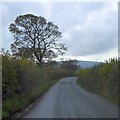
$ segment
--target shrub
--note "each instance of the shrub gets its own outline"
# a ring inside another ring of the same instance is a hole
[[[38,97],[45,93],[51,86],[52,85],[57,82],[58,79],[65,77],[70,75],[70,72],[60,67],[56,67],[48,66],[42,67],[42,68],[38,66],[34,63],[25,59],[17,59],[9,55],[4,54],[2,57],[2,70],[3,74],[2,79],[3,97],[3,107],[2,105],[3,111],[3,118],[9,117],[16,112],[23,109],[24,107],[32,102]]]
[[[112,101],[116,103],[118,103],[118,60],[116,59],[110,59],[109,61],[105,61],[107,62],[96,66],[92,68],[84,69],[82,69],[77,72],[78,80],[78,84],[79,84],[90,91],[94,92],[103,96]]]

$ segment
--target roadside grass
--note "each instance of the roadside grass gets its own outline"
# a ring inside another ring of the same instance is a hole
[[[105,98],[106,100],[110,101],[115,104],[118,104],[119,103],[118,99],[119,100],[117,96],[115,97],[112,96],[104,91],[99,92],[101,91],[98,92],[98,90],[90,90],[92,89],[85,87],[87,86],[82,85],[79,79],[77,79],[76,83],[81,87],[86,90],[100,96]]]
[[[7,100],[3,101],[3,107],[2,116],[4,116],[4,118],[8,117],[9,116],[13,113],[16,111],[16,112],[20,111],[23,107],[23,105],[24,107],[27,102],[27,98],[26,100],[25,96],[15,96],[12,98],[8,98]],[[10,112],[11,114],[9,114]]]
[[[4,116],[4,118],[7,118],[17,113],[18,112],[23,111],[21,110],[27,107],[27,106],[33,102],[38,98],[40,97],[48,91],[51,86],[58,82],[59,79],[55,80],[52,80],[50,81],[46,84],[39,84],[33,87],[32,91],[27,95],[22,95],[24,96],[18,95],[17,95],[11,98],[6,99],[8,100],[3,101],[3,107],[2,116]]]
[[[31,98],[33,98],[37,96],[39,96],[43,94],[47,91],[48,91],[51,86],[58,82],[58,80],[53,80],[51,81],[50,81],[46,84],[40,84],[39,86],[39,84],[35,86],[34,87],[30,94]]]

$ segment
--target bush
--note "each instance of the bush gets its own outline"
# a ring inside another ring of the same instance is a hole
[[[82,69],[77,72],[78,80],[78,84],[79,84],[88,90],[103,96],[112,101],[116,103],[118,103],[118,60],[116,59],[110,59],[109,61],[105,61],[107,62],[96,66],[92,68],[84,69]]]
[[[2,70],[3,74],[2,79],[2,86],[3,92],[2,96],[3,100],[3,107],[2,105],[3,111],[3,118],[9,117],[13,114],[20,110],[21,110],[26,106],[32,102],[38,97],[45,93],[51,86],[52,85],[58,81],[58,79],[65,77],[70,75],[70,72],[60,67],[54,67],[50,66],[42,67],[42,68],[38,66],[34,63],[25,59],[17,59],[8,55],[4,54],[6,55],[2,55]]]
[[[16,67],[15,69],[14,59],[12,59],[6,56],[3,56],[2,59],[2,85],[3,99],[7,99],[8,97],[12,97],[15,93],[15,91],[17,87],[18,83],[17,72]]]

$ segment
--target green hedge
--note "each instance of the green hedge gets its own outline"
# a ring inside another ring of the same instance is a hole
[[[2,109],[3,109],[2,114],[3,112],[3,118],[5,118],[9,117],[15,113],[21,110],[33,101],[38,97],[45,93],[49,88],[61,78],[68,76],[69,76],[69,71],[67,71],[61,68],[46,66],[48,67],[42,67],[42,68],[38,66],[34,63],[25,59],[16,59],[8,55],[3,55],[5,56],[2,56],[2,81],[3,97],[2,95],[3,100],[3,104]]]
[[[95,66],[96,67],[86,69],[82,69],[77,72],[78,80],[79,81],[77,81],[79,85],[80,85],[86,89],[90,91],[98,94],[105,97],[106,98],[110,100],[115,103],[118,103],[118,76],[120,72],[118,70],[118,60],[116,59],[111,59],[108,61],[105,62],[107,63],[103,63]]]

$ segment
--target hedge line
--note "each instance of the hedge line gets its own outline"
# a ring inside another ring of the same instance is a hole
[[[2,57],[2,96],[3,102],[2,113],[3,118],[5,118],[9,117],[15,113],[21,110],[26,106],[36,99],[38,97],[43,94],[59,79],[70,75],[71,73],[68,69],[68,71],[63,69],[62,67],[49,67],[51,66],[44,67],[40,67],[30,61],[23,59],[16,59],[12,57],[5,55],[3,56]]]
[[[84,69],[79,70],[77,73],[78,79],[77,83],[86,89],[90,91],[98,94],[105,97],[106,98],[110,100],[115,103],[118,103],[118,97],[120,98],[120,96],[118,96],[118,87],[119,87],[118,80],[119,80],[118,78],[120,74],[120,71],[118,71],[118,60],[116,59],[111,59],[109,60],[104,63],[97,65],[92,68]]]

